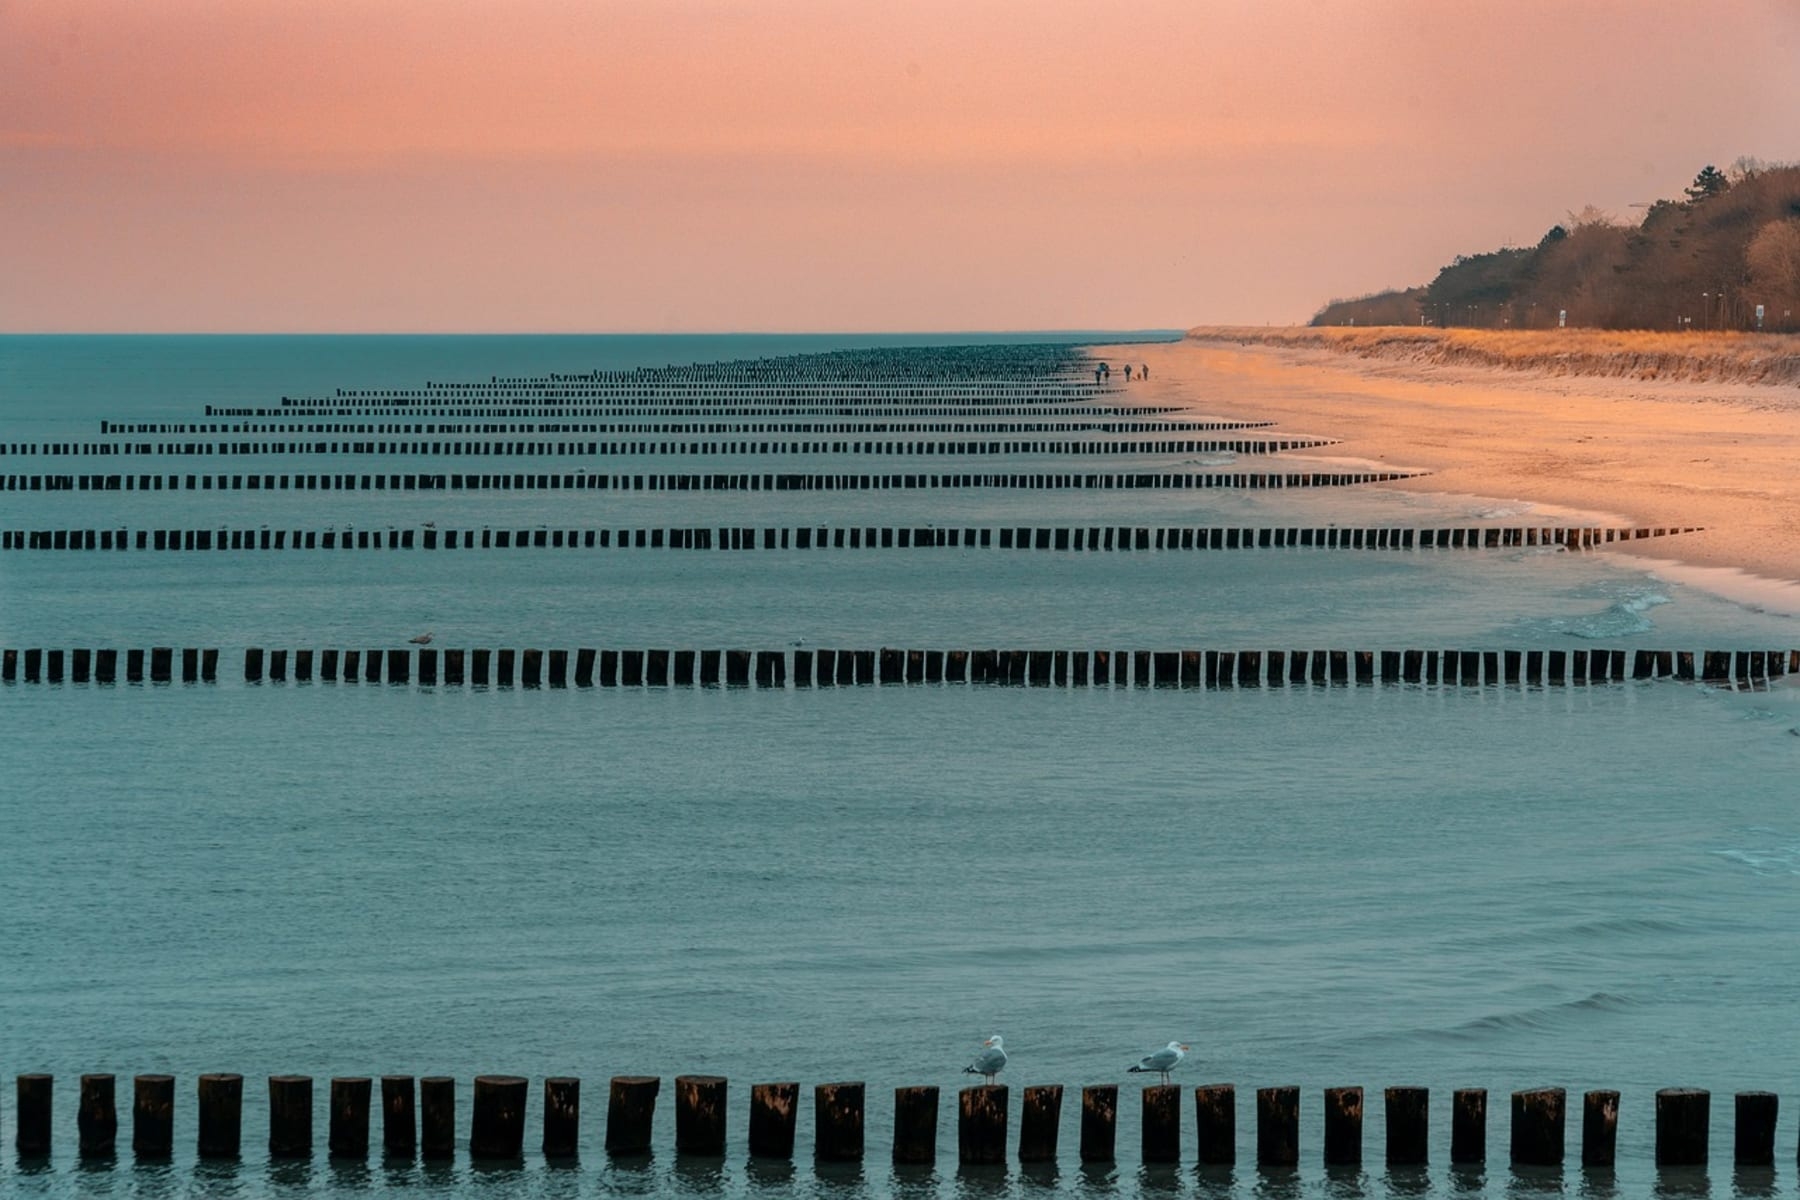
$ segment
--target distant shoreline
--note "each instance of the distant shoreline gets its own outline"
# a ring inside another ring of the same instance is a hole
[[[1779,370],[1777,359],[1800,351],[1800,338],[1697,334],[1674,362],[1646,336],[1566,330],[1553,334],[1387,329],[1256,328],[1200,328],[1176,345],[1130,347],[1129,356],[1151,366],[1150,380],[1132,385],[1134,397],[1221,417],[1273,419],[1282,432],[1344,439],[1338,450],[1381,469],[1424,468],[1431,474],[1389,485],[1402,490],[1529,502],[1651,526],[1705,526],[1705,532],[1635,544],[1622,552],[1707,570],[1689,581],[1747,604],[1779,612],[1800,612],[1800,386],[1760,382]],[[1501,350],[1510,354],[1504,366],[1484,357]]]
[[[1553,375],[1622,379],[1738,383],[1800,388],[1800,335],[1727,332],[1671,333],[1577,329],[1504,331],[1396,326],[1348,327],[1202,327],[1190,329],[1186,337],[1200,341],[1322,350],[1369,359],[1433,366],[1488,367]]]

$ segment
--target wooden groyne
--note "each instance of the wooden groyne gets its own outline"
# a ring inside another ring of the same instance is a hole
[[[522,1162],[535,1108],[541,1135],[534,1149],[548,1160],[576,1158],[583,1150],[581,1079],[569,1075],[543,1079],[535,1106],[529,1078],[486,1074],[472,1080],[466,1125],[458,1113],[458,1083],[448,1076],[381,1076],[379,1142],[383,1159],[453,1160],[460,1144],[471,1162]],[[1015,1118],[1008,1085],[977,1085],[957,1092],[957,1163],[963,1166],[1059,1162],[1063,1085],[1027,1086]],[[1705,1167],[1711,1159],[1711,1093],[1703,1088],[1663,1088],[1645,1103],[1626,1105],[1616,1089],[1583,1093],[1578,1162],[1583,1169],[1613,1169],[1621,1112],[1651,1115],[1657,1168]],[[1309,1154],[1326,1167],[1356,1167],[1365,1162],[1365,1091],[1360,1085],[1322,1088],[1323,1138],[1309,1153],[1301,1140],[1302,1088],[1287,1085],[1257,1088],[1251,1104],[1251,1159],[1259,1170],[1292,1170]],[[1239,1158],[1237,1086],[1216,1082],[1194,1087],[1190,1118],[1179,1086],[1153,1084],[1140,1090],[1140,1161],[1173,1165],[1183,1161],[1183,1125],[1191,1118],[1197,1166],[1230,1168]],[[1423,1087],[1395,1086],[1381,1092],[1386,1137],[1376,1156],[1390,1168],[1428,1166],[1435,1143],[1453,1165],[1478,1166],[1487,1162],[1487,1091],[1458,1088],[1451,1099],[1448,1143],[1433,1139],[1431,1092]],[[682,1075],[672,1080],[673,1148],[678,1156],[717,1160],[731,1149],[732,1089],[724,1076]],[[1550,1086],[1511,1093],[1507,1161],[1516,1167],[1562,1168],[1569,1158],[1568,1090]],[[243,1157],[245,1077],[215,1072],[195,1079],[191,1135],[200,1159],[231,1160]],[[601,1144],[609,1158],[635,1158],[656,1152],[660,1076],[617,1076],[610,1079]],[[814,1159],[821,1163],[860,1163],[866,1155],[866,1085],[860,1081],[813,1085]],[[310,1075],[267,1076],[267,1158],[310,1159],[316,1153],[319,1094]],[[173,1075],[135,1076],[129,1102],[130,1150],[138,1160],[156,1162],[173,1156],[178,1124],[188,1124]],[[748,1152],[751,1158],[791,1160],[800,1142],[801,1083],[754,1084],[748,1092]],[[334,1077],[324,1091],[329,1158],[367,1161],[374,1146],[374,1077]],[[928,1166],[938,1162],[939,1087],[927,1085],[895,1088],[890,1145],[894,1164]],[[1779,1102],[1774,1092],[1748,1091],[1733,1095],[1731,1162],[1740,1168],[1774,1166]],[[82,1075],[76,1116],[80,1158],[114,1158],[122,1123],[114,1075]],[[47,1158],[55,1149],[55,1080],[46,1073],[16,1076],[15,1150],[23,1160]],[[1119,1084],[1082,1087],[1078,1152],[1081,1163],[1116,1161]]]
[[[1109,420],[1100,409],[1081,411],[1102,419],[998,421],[989,420],[923,421],[906,414],[887,415],[887,410],[878,410],[879,419],[816,421],[646,421],[588,422],[538,421],[498,423],[463,420],[386,422],[296,421],[278,422],[100,422],[101,436],[256,435],[280,434],[383,435],[626,434],[859,434],[950,433],[960,434],[1137,433],[1214,432],[1268,428],[1274,422],[1226,420]],[[45,443],[13,443],[11,453],[22,453],[21,447],[39,447],[28,452],[42,454]],[[85,448],[66,453],[89,453]],[[93,443],[65,443],[85,447]]]
[[[1327,438],[1171,439],[1008,440],[798,440],[779,438],[712,441],[680,440],[427,440],[371,439],[62,443],[0,443],[0,457],[245,456],[271,457],[404,456],[561,458],[565,457],[820,456],[824,455],[969,457],[1054,455],[1093,458],[1185,453],[1259,455],[1321,448],[1339,444]]]
[[[847,399],[839,402],[772,398],[758,401],[736,400],[703,405],[663,399],[637,403],[567,403],[524,406],[462,403],[381,405],[344,402],[338,405],[306,408],[282,407],[205,406],[204,416],[226,420],[273,420],[301,418],[340,421],[347,418],[360,421],[400,418],[410,420],[515,420],[676,417],[700,418],[877,417],[943,417],[973,420],[1007,417],[1159,417],[1191,411],[1183,405],[1122,405],[1085,402],[1022,405],[914,402],[898,403]],[[1207,427],[1221,429],[1272,428],[1274,420],[1220,420]]]
[[[147,649],[64,649],[58,648],[0,649],[0,683],[61,684],[214,683],[217,679],[219,651],[215,648],[191,648],[154,647]]]
[[[1800,671],[1800,650],[1507,649],[1503,650],[1114,650],[724,649],[441,649],[437,648],[271,649],[255,647],[243,651],[242,677],[247,683],[296,682],[380,683],[437,687],[661,688],[679,687],[829,688],[843,686],[972,685],[1065,688],[1233,689],[1418,685],[1468,687],[1577,687],[1663,679],[1752,689]],[[0,683],[215,682],[217,649],[77,650],[0,649]]]
[[[603,491],[672,492],[923,490],[927,489],[1148,490],[1329,488],[1399,481],[1427,474],[1419,471],[1342,472],[916,473],[855,474],[825,473],[709,473],[612,474],[580,472],[571,473],[277,474],[0,474],[0,492],[239,491]]]
[[[243,550],[582,549],[762,550],[967,548],[1080,552],[1300,549],[1365,550],[1482,550],[1541,547],[1581,550],[1700,531],[1700,527],[1262,527],[1186,526],[986,527],[890,526],[710,527],[439,529],[432,527],[347,530],[181,529],[0,530],[0,550],[214,552]]]

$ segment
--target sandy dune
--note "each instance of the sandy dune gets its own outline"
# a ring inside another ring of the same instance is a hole
[[[1180,343],[1109,348],[1098,353],[1117,369],[1125,362],[1149,364],[1150,380],[1129,385],[1131,398],[1179,403],[1201,413],[1277,420],[1284,431],[1341,437],[1338,452],[1397,467],[1424,467],[1434,473],[1396,487],[1530,501],[1608,514],[1642,526],[1702,525],[1706,532],[1644,542],[1639,553],[1702,567],[1733,568],[1774,581],[1800,581],[1800,387],[1614,379],[1370,360],[1327,350],[1189,340]]]

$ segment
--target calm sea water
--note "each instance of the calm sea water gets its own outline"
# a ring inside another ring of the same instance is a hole
[[[48,1165],[11,1160],[12,1097],[0,1101],[0,1190],[23,1195],[295,1195],[408,1188],[453,1195],[1236,1195],[1247,1196],[1795,1194],[1795,976],[1800,973],[1800,690],[1748,693],[1664,683],[1563,690],[1306,688],[1224,693],[917,687],[821,691],[487,691],[288,684],[249,688],[227,676],[212,687],[0,686],[0,1069],[57,1073],[59,1143]],[[0,645],[62,645],[387,646],[430,627],[441,645],[1280,647],[1766,647],[1800,645],[1800,628],[1605,556],[1544,553],[1013,554],[950,549],[912,552],[523,552],[0,555]],[[0,495],[0,526],[266,524],[294,527],[820,523],[1463,523],[1535,520],[1484,500],[1361,489],[1339,493],[847,493],[811,495]],[[265,405],[287,392],[797,352],[849,341],[793,338],[0,339],[0,441],[90,436],[99,418],[184,419],[206,404]],[[263,1074],[452,1073],[493,1071],[587,1080],[582,1165],[511,1170],[266,1163]],[[977,1042],[1004,1033],[1011,1084],[1069,1084],[1059,1172],[956,1170],[952,1090]],[[1195,1046],[1177,1080],[1239,1084],[1240,1167],[1221,1177],[1185,1166],[1171,1172],[1138,1164],[1135,1057],[1173,1037]],[[794,1170],[746,1163],[742,1104],[760,1079],[869,1081],[869,1159],[858,1172],[815,1172],[806,1110]],[[691,1072],[731,1077],[731,1151],[723,1162],[675,1159],[667,1088],[652,1162],[611,1165],[600,1151],[606,1076]],[[1538,1084],[1623,1091],[1618,1174],[1517,1173],[1505,1166],[1505,1093]],[[74,1077],[85,1070],[179,1075],[177,1159],[163,1168],[81,1166],[73,1150]],[[1654,1088],[1713,1088],[1713,1171],[1658,1176],[1650,1164]],[[192,1076],[209,1069],[246,1075],[245,1160],[225,1168],[192,1160]],[[887,1164],[894,1085],[944,1087],[939,1171],[898,1177]],[[1384,1170],[1380,1087],[1431,1086],[1434,1166],[1414,1175]],[[1250,1091],[1278,1082],[1303,1086],[1301,1171],[1255,1171]],[[1363,1171],[1320,1168],[1320,1089],[1344,1083],[1370,1089]],[[1783,1092],[1776,1172],[1732,1172],[1730,1092]],[[1116,1168],[1075,1164],[1075,1088],[1124,1083]],[[1489,1170],[1471,1175],[1445,1166],[1451,1088],[1490,1089]]]

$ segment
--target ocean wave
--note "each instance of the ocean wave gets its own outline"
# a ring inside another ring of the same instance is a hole
[[[1783,876],[1800,876],[1800,842],[1786,842],[1760,846],[1714,849],[1710,854],[1748,868],[1758,875],[1774,877]]]
[[[1525,515],[1534,511],[1536,506],[1526,502],[1518,502],[1513,504],[1488,507],[1470,510],[1467,515],[1478,520],[1501,520]]]
[[[1187,466],[1214,467],[1235,464],[1239,459],[1237,452],[1223,451],[1216,453],[1198,455],[1181,460],[1179,465]]]
[[[1589,640],[1607,640],[1644,634],[1654,629],[1654,623],[1647,614],[1653,609],[1671,602],[1671,598],[1656,587],[1647,584],[1627,587],[1602,611],[1569,618],[1551,618],[1542,623],[1546,629],[1567,636]]]
[[[1638,1007],[1638,1002],[1616,993],[1594,992],[1581,999],[1486,1015],[1437,1032],[1458,1039],[1478,1038],[1491,1033],[1536,1032],[1552,1029],[1584,1018],[1593,1013],[1616,1013]]]

